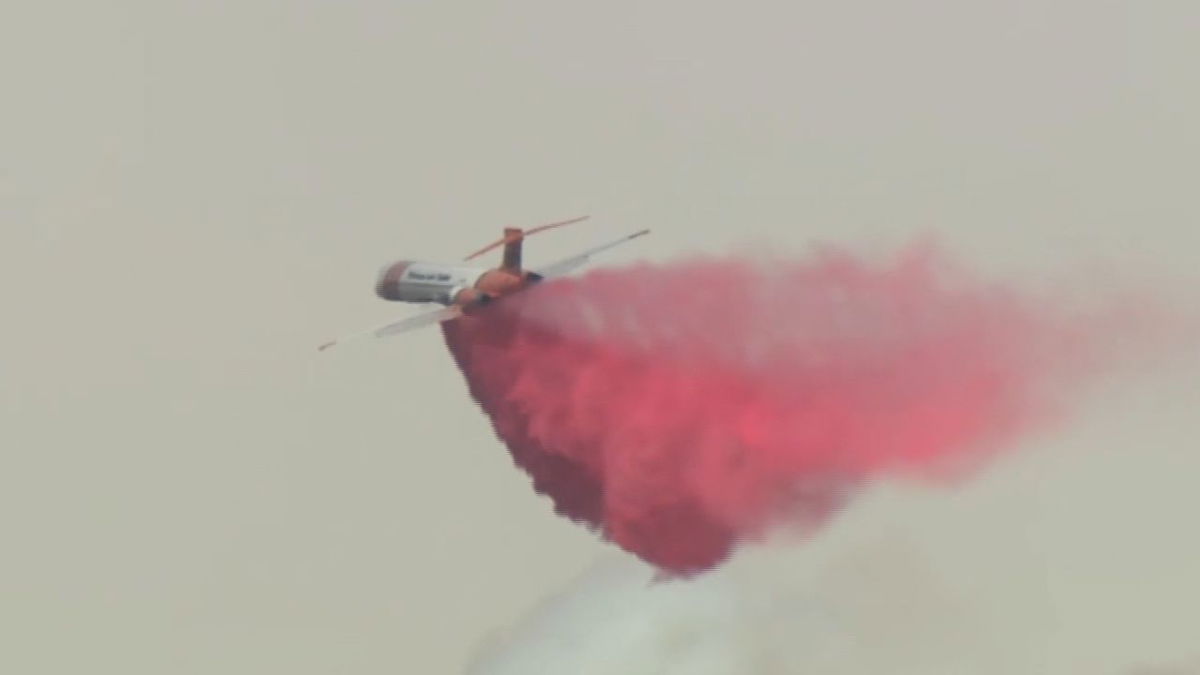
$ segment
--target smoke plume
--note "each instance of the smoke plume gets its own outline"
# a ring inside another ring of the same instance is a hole
[[[1120,618],[1109,625],[1084,604],[1062,606],[1045,603],[1043,569],[1025,564],[1037,558],[1037,551],[1020,551],[995,559],[996,552],[1015,539],[1001,534],[1002,546],[983,546],[984,551],[966,556],[975,565],[965,569],[937,552],[947,544],[938,540],[960,528],[941,523],[932,537],[881,532],[861,520],[830,547],[829,537],[802,549],[774,543],[739,553],[720,569],[693,580],[647,586],[645,570],[620,560],[605,560],[476,648],[466,672],[472,675],[508,675],[645,673],[726,675],[828,673],[834,675],[960,673],[1007,675],[1019,673],[1095,673],[1099,675],[1198,675],[1198,662],[1184,659],[1194,652],[1190,641],[1174,642],[1156,636],[1173,613],[1188,621],[1196,612],[1179,610],[1191,603],[1180,594],[1173,602],[1155,603],[1152,616],[1112,612]],[[911,512],[897,495],[871,506]],[[1064,620],[1077,629],[1072,636],[1060,628]]]
[[[593,528],[603,536],[669,574],[687,575],[714,568],[741,542],[759,540],[778,525],[812,533],[873,480],[892,475],[945,483],[967,476],[1023,435],[1059,420],[1075,388],[1106,361],[1114,326],[1130,325],[1132,303],[1109,303],[1101,310],[1068,312],[1064,306],[977,278],[949,262],[935,247],[921,245],[883,262],[861,259],[843,251],[823,248],[801,260],[700,259],[668,264],[596,270],[577,278],[550,281],[443,327],[445,340],[476,399],[516,461],[532,477],[534,489],[552,498],[557,513]]]

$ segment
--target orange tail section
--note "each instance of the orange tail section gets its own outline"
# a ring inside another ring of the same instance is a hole
[[[589,217],[584,216],[568,220],[547,224],[524,230],[518,228],[506,227],[502,238],[465,257],[464,260],[469,261],[499,246],[504,245],[504,258],[503,267],[508,269],[519,270],[521,265],[521,249],[523,238],[527,235],[531,235],[543,231],[582,221]]]
[[[503,253],[502,268],[508,270],[515,272],[520,271],[522,263],[522,248],[524,233],[521,229],[508,227],[504,231],[504,246]]]

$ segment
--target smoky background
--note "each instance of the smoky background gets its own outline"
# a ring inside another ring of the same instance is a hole
[[[485,637],[517,621],[612,551],[533,494],[468,398],[436,331],[318,356],[320,341],[403,314],[372,296],[375,271],[392,258],[455,260],[498,236],[500,228],[591,213],[593,221],[529,241],[527,261],[553,260],[632,228],[655,230],[603,264],[739,251],[750,241],[802,252],[812,239],[883,254],[929,231],[978,272],[1011,281],[1069,278],[1083,296],[1133,282],[1189,300],[1195,287],[1200,92],[1195,3],[1086,1],[633,4],[346,2],[236,2],[5,3],[0,9],[0,299],[5,310],[0,371],[1,670],[28,673],[462,672]],[[810,589],[820,584],[820,550],[847,576],[833,590],[877,581],[881,600],[911,579],[857,572],[840,558],[900,540],[931,568],[928,587],[959,589],[966,611],[989,615],[995,663],[1033,664],[1025,672],[1117,672],[1127,666],[1185,663],[1196,654],[1195,487],[1196,365],[1180,358],[1150,379],[1112,381],[1060,435],[1034,440],[966,490],[938,494],[886,487],[811,546],[766,561],[756,576]],[[802,626],[836,645],[867,645],[860,666],[878,656],[862,631],[899,622],[885,601]],[[928,657],[979,665],[969,650]],[[935,628],[912,640],[943,645]]]

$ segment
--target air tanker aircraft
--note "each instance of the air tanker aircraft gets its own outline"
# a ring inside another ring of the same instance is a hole
[[[375,288],[376,295],[385,300],[415,303],[436,303],[444,306],[435,310],[403,319],[372,330],[325,343],[318,348],[323,350],[350,339],[394,335],[425,326],[455,319],[493,301],[525,289],[538,282],[567,274],[590,260],[593,255],[649,233],[647,228],[535,270],[522,269],[522,243],[525,236],[586,220],[585,216],[564,221],[546,224],[526,230],[506,226],[503,238],[467,256],[463,261],[469,261],[499,246],[504,245],[501,267],[491,269],[477,267],[410,261],[397,261],[386,266],[380,271]]]

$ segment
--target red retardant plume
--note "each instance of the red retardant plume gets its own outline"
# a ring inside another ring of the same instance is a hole
[[[1019,435],[1054,417],[1057,387],[1086,368],[1085,331],[1072,329],[1029,298],[977,281],[945,264],[933,250],[920,248],[878,266],[837,251],[822,251],[804,261],[710,259],[594,271],[581,277],[550,281],[490,305],[478,314],[443,324],[444,338],[469,387],[518,465],[531,475],[535,490],[552,498],[557,512],[589,527],[669,574],[693,574],[719,565],[740,541],[757,539],[778,523],[818,527],[866,482],[890,473],[941,480],[962,475]]]

